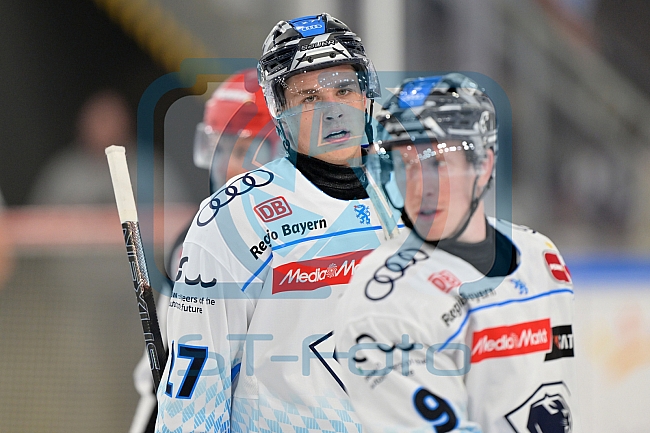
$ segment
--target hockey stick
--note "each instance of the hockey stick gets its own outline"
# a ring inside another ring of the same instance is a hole
[[[125,154],[125,147],[112,145],[106,148],[105,152],[107,156],[119,216],[121,223],[135,291],[148,356],[154,383],[154,389],[157,390],[166,361],[166,355],[159,326],[152,289],[149,278],[139,226],[136,207]]]

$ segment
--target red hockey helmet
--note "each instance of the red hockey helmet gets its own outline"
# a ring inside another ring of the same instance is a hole
[[[211,169],[211,180],[214,188],[221,186],[228,177],[259,167],[279,155],[278,146],[279,138],[275,130],[275,126],[268,111],[262,91],[257,80],[257,73],[255,69],[247,69],[231,76],[219,86],[205,105],[203,121],[197,125],[194,143],[194,162],[197,167]]]

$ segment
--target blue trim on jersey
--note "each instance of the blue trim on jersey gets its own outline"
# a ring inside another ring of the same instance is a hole
[[[353,229],[331,233],[299,239],[280,245],[272,247],[272,251],[295,245],[300,243],[343,235],[356,232],[361,232],[373,230],[378,230],[382,229],[382,226],[374,226],[370,227],[366,227],[355,229]],[[252,282],[255,277],[269,264],[273,256],[272,252],[267,259],[244,284],[241,290],[244,292]],[[397,226],[403,228],[403,223]]]
[[[241,363],[239,363],[232,367],[231,372],[231,383],[234,382],[235,379],[239,373],[241,368]]]
[[[283,248],[295,245],[300,243],[305,242],[338,236],[356,232],[362,232],[366,231],[382,229],[382,226],[373,226],[371,227],[366,227],[355,229],[351,229],[337,232],[333,233],[328,233],[320,235],[299,239],[285,243],[281,245],[275,246],[271,249],[276,250],[283,249]]]
[[[574,294],[573,290],[566,288],[562,289],[558,289],[538,294],[525,298],[510,299],[497,303],[480,306],[470,309],[460,325],[457,331],[446,340],[437,351],[441,351],[459,334],[466,324],[471,314],[484,309],[495,307],[499,307],[513,303],[521,303],[556,294],[567,293]]]
[[[277,250],[304,242],[338,236],[355,232],[360,232],[374,230],[381,230],[383,226],[379,226],[365,227],[363,228],[353,229],[320,235],[309,237],[285,243],[281,245],[275,246],[271,249]],[[402,224],[398,224],[398,228],[402,228],[406,227]]]
[[[259,274],[270,262],[273,256],[272,252],[265,262],[260,266],[256,272],[251,275],[251,276],[242,287],[241,291],[244,292],[252,282],[254,278],[256,278]]]

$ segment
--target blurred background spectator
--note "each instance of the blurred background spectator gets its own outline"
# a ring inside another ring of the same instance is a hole
[[[104,149],[112,144],[126,146],[134,150],[133,118],[123,96],[114,91],[106,90],[94,94],[83,104],[77,118],[76,127],[76,138],[68,147],[56,153],[36,178],[28,202],[35,204],[106,204],[114,202],[114,197]]]
[[[135,184],[137,177],[136,171],[137,161],[134,128],[134,116],[124,96],[114,90],[107,89],[93,93],[80,109],[76,121],[76,133],[74,141],[67,147],[58,151],[37,176],[27,201],[31,204],[50,205],[113,204],[115,200],[104,149],[111,145],[126,146],[132,180]],[[166,181],[164,191],[166,200],[172,202],[183,202],[187,196],[182,180],[170,161],[165,168]],[[162,171],[162,160],[157,153],[155,170]],[[158,193],[162,192],[164,188],[157,188]],[[157,202],[163,201],[161,196]]]

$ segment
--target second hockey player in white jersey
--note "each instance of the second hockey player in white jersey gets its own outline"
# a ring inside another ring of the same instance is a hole
[[[381,145],[384,153],[383,178],[392,201],[403,209],[402,218],[410,228],[369,254],[359,266],[337,309],[336,346],[350,398],[366,430],[371,432],[458,431],[562,433],[573,431],[575,400],[573,321],[573,288],[570,274],[556,246],[546,237],[528,228],[486,218],[483,199],[493,177],[497,147],[497,131],[494,105],[476,83],[459,73],[407,81],[378,117],[386,133]]]
[[[379,92],[376,74],[358,37],[337,19],[325,14],[280,22],[267,37],[258,69],[267,104],[289,156],[229,180],[224,187],[203,202],[186,237],[168,315],[169,358],[158,394],[157,432],[333,431],[358,432],[362,430],[340,380],[340,365],[334,360],[333,317],[336,304],[359,261],[385,239],[377,212],[366,191],[361,146],[366,126],[365,108]]]
[[[263,165],[281,156],[284,152],[267,108],[262,90],[259,86],[256,68],[250,68],[235,73],[227,78],[212,94],[205,104],[202,121],[198,123],[195,132],[193,155],[194,164],[199,168],[209,169],[209,186],[211,194],[220,189],[227,180]],[[157,410],[156,395],[152,385],[152,377],[147,350],[134,370],[135,388],[141,396],[128,433],[154,433]],[[186,227],[174,243],[167,261],[167,269],[172,279],[177,275],[179,262],[182,257],[182,244],[192,221],[188,221]],[[162,294],[156,301],[157,314],[163,336],[166,335],[166,319],[170,297]]]

